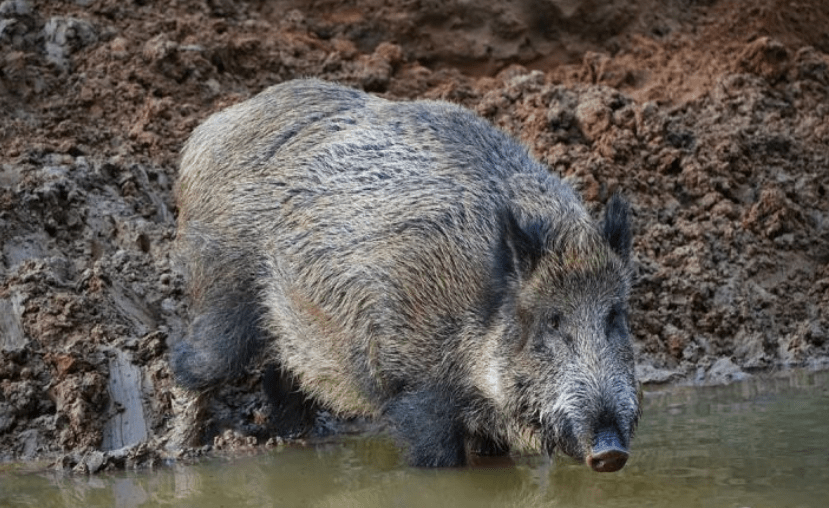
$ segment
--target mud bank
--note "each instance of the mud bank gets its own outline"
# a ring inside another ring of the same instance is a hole
[[[829,367],[829,21],[829,9],[821,2],[759,2],[749,9],[740,2],[603,2],[548,0],[502,3],[376,1],[264,2],[231,0],[154,2],[4,0],[0,8],[0,460],[50,459],[57,467],[92,472],[111,467],[140,467],[206,450],[164,451],[170,437],[192,431],[176,425],[193,399],[175,389],[167,363],[168,347],[182,336],[187,314],[182,279],[169,259],[177,212],[172,197],[178,151],[191,130],[210,113],[246,98],[269,85],[296,77],[314,76],[343,82],[393,99],[436,98],[462,103],[521,139],[553,170],[571,181],[596,209],[617,189],[634,203],[638,278],[631,303],[639,376],[645,382],[724,383],[766,370],[794,366]],[[202,429],[216,449],[282,442],[269,433],[267,402],[260,393],[258,372],[222,390],[202,413]],[[336,425],[323,413],[318,431]]]

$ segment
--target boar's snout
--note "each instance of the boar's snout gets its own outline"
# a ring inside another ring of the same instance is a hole
[[[580,410],[569,409],[563,406],[551,414],[552,418],[547,425],[545,443],[548,453],[552,455],[556,449],[573,458],[583,462],[596,472],[614,472],[623,468],[629,457],[629,444],[638,419],[638,405],[623,410],[617,406],[613,411],[601,411],[596,413],[583,410],[589,405],[587,401],[570,399]]]
[[[591,452],[586,458],[586,462],[594,471],[601,472],[615,472],[622,468],[625,464],[629,456],[623,440],[617,429],[613,427],[606,427],[599,430],[595,436],[595,443]]]

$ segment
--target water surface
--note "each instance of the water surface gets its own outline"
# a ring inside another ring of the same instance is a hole
[[[785,377],[757,378],[725,387],[653,389],[646,391],[645,413],[627,466],[619,473],[598,474],[566,458],[549,459],[537,456],[488,461],[475,467],[435,470],[407,468],[393,444],[385,438],[357,436],[301,447],[287,447],[250,457],[217,458],[195,465],[176,465],[152,471],[108,473],[90,477],[44,472],[0,472],[0,506],[41,508],[54,506],[127,507],[190,506],[199,508],[261,506],[356,507],[490,506],[601,507],[829,507],[829,373],[795,372]]]

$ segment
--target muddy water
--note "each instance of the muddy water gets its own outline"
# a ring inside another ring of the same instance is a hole
[[[714,388],[676,388],[646,392],[645,415],[628,464],[619,474],[596,474],[568,459],[549,460],[543,457],[515,457],[452,470],[422,470],[405,467],[392,443],[381,437],[347,437],[303,447],[288,447],[251,457],[215,459],[194,466],[177,465],[148,472],[125,472],[86,477],[66,477],[49,473],[13,471],[7,466],[0,466],[0,507],[90,506],[125,507],[179,506],[212,507],[269,506],[360,507],[480,506],[749,507],[829,507],[829,373],[798,372],[786,377],[752,379],[738,384]]]

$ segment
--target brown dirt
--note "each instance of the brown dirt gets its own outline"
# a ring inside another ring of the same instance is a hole
[[[168,345],[181,338],[186,311],[181,278],[168,259],[177,208],[171,197],[178,151],[189,133],[207,115],[281,81],[306,75],[336,80],[396,99],[439,98],[464,104],[521,139],[555,171],[573,182],[596,208],[617,188],[630,197],[635,209],[637,282],[631,305],[640,376],[646,382],[727,382],[764,369],[802,365],[829,366],[829,8],[823,0],[741,2],[737,1],[526,0],[522,2],[401,0],[237,1],[7,0],[0,2],[0,460],[49,458],[59,467],[86,471],[151,464],[169,455],[163,451],[189,401],[174,388],[167,362]],[[204,413],[203,426],[218,448],[249,445],[267,436],[266,407],[253,376],[223,389]]]

